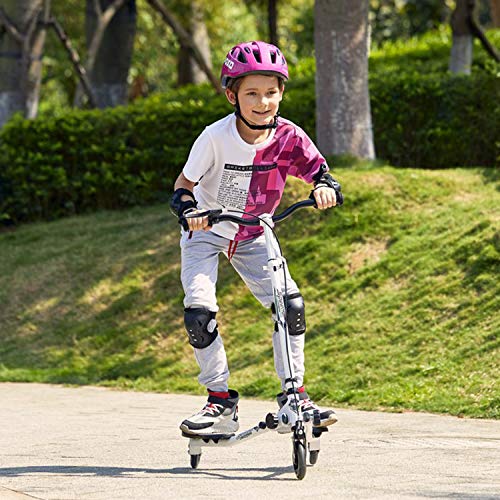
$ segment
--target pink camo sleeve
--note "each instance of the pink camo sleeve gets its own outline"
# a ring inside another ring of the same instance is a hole
[[[310,184],[313,182],[313,177],[318,171],[321,165],[324,164],[328,167],[326,160],[312,141],[303,130],[297,127],[297,133],[296,142],[292,151],[291,158],[291,166],[288,172],[288,174],[301,179]]]

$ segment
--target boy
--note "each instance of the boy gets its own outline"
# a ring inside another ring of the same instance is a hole
[[[260,41],[237,44],[228,54],[222,67],[221,82],[228,100],[235,108],[235,112],[207,127],[195,141],[185,166],[175,183],[171,206],[178,216],[187,216],[190,231],[181,235],[181,279],[185,294],[183,320],[200,369],[199,382],[208,388],[208,401],[202,410],[182,422],[180,428],[186,436],[215,435],[231,437],[238,429],[237,407],[238,393],[228,387],[229,372],[223,343],[217,328],[216,315],[218,308],[215,294],[219,253],[224,253],[257,299],[268,309],[274,306],[270,280],[265,269],[267,256],[262,227],[241,227],[231,222],[223,222],[209,228],[207,217],[196,217],[202,210],[225,208],[255,214],[274,213],[281,199],[287,175],[298,177],[315,186],[314,197],[319,210],[332,207],[342,200],[340,186],[327,172],[326,161],[305,133],[293,123],[277,116],[288,74],[287,62],[277,47]],[[303,386],[304,368],[304,334],[306,330],[303,299],[297,286],[286,268],[287,298],[287,315],[293,366],[296,375],[301,412],[311,412],[318,408],[309,398]],[[282,354],[276,332],[273,337],[275,367],[284,389]],[[321,427],[337,422],[333,410],[322,410]],[[280,393],[277,397],[280,407],[286,402],[286,395]]]

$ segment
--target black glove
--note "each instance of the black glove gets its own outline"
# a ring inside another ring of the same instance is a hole
[[[341,191],[341,186],[327,171],[327,167],[323,164],[320,168],[318,172],[313,177],[315,189],[321,187],[327,187],[331,188],[335,190],[336,198],[336,205],[340,207],[343,203],[344,199],[343,195]]]

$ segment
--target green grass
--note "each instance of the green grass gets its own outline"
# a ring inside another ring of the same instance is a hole
[[[360,166],[336,170],[346,195],[345,207],[327,212],[302,211],[279,229],[282,247],[305,299],[308,322],[306,349],[306,381],[312,395],[323,402],[366,409],[418,410],[497,419],[500,415],[500,358],[499,211],[500,203],[498,171],[474,169],[431,171]],[[28,225],[0,235],[0,381],[29,381],[104,385],[141,390],[203,393],[196,379],[198,370],[183,328],[177,224],[164,205],[76,217],[53,222]],[[244,395],[272,398],[279,388],[274,372],[270,337],[272,329],[271,317],[254,299],[222,257],[218,293],[221,308],[218,318],[230,361],[232,386]],[[307,195],[308,187],[291,180],[283,205]]]

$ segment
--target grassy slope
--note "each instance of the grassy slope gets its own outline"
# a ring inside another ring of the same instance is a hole
[[[329,212],[303,211],[280,229],[282,247],[306,300],[308,327],[306,350],[307,382],[315,399],[365,408],[415,409],[485,417],[499,417],[499,339],[500,323],[499,246],[499,188],[493,172],[472,170],[427,171],[386,168],[337,170],[347,198],[344,208]],[[178,228],[163,206],[99,214],[25,226],[0,236],[0,380],[94,383],[158,391],[202,391],[196,382],[197,369],[182,326],[182,293],[179,283]],[[222,258],[218,290],[221,311],[218,315],[232,370],[232,385],[246,395],[272,398],[278,388],[273,369],[270,336],[272,328],[269,316],[256,302]],[[307,186],[290,181],[288,202],[307,194]]]

